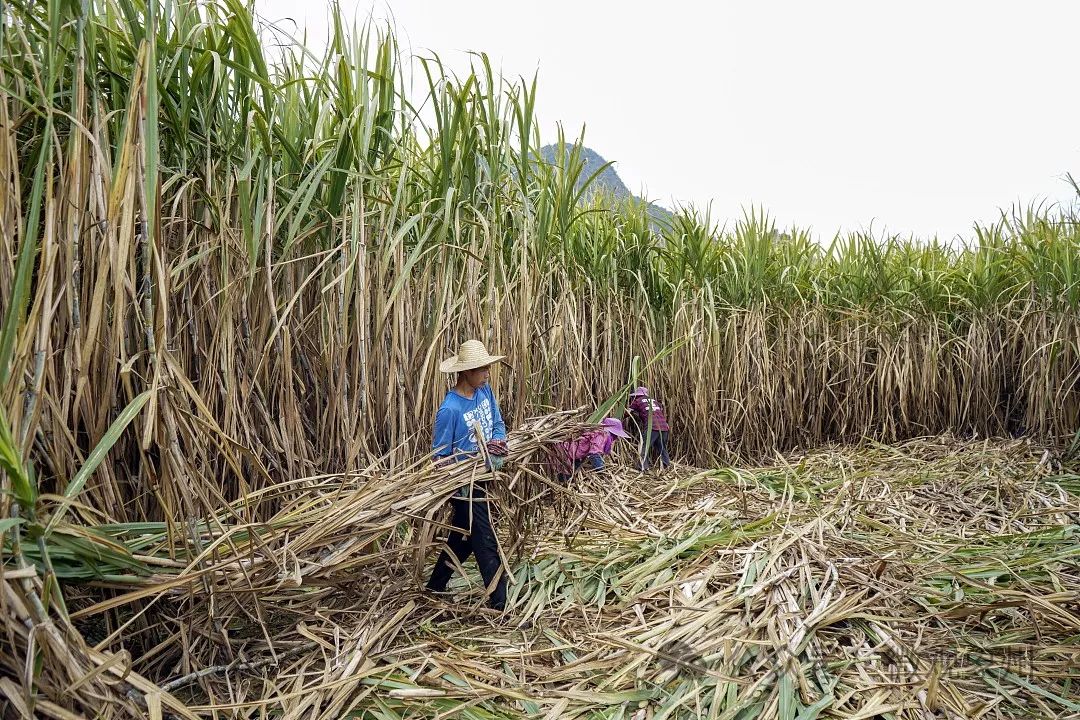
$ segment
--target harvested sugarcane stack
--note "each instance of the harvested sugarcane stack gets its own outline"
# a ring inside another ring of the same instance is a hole
[[[460,488],[479,481],[492,482],[495,499],[505,510],[509,555],[520,549],[541,513],[549,520],[560,514],[559,507],[577,497],[549,479],[548,461],[554,446],[588,428],[580,411],[568,411],[531,419],[510,433],[507,471],[495,478],[486,470],[482,459],[438,466],[425,456],[399,469],[385,470],[377,465],[357,475],[325,477],[295,483],[281,509],[264,523],[243,522],[243,499],[214,514],[211,521],[191,525],[189,533],[175,535],[176,544],[164,540],[144,552],[153,557],[183,559],[138,582],[131,591],[75,613],[80,618],[140,600],[158,590],[189,605],[184,621],[206,626],[207,635],[226,618],[244,618],[261,625],[267,595],[276,603],[307,602],[340,586],[364,582],[415,581],[430,550],[440,514],[448,497]]]
[[[137,667],[202,714],[226,710],[244,718],[275,711],[285,717],[416,717],[454,711],[478,717],[765,718],[822,717],[1011,718],[1023,708],[1047,718],[1065,718],[1076,711],[1078,606],[1080,483],[1041,448],[1022,441],[966,444],[951,438],[896,447],[822,451],[756,470],[680,471],[657,477],[621,468],[575,477],[563,492],[577,495],[555,519],[550,501],[523,556],[515,560],[508,613],[501,617],[476,608],[483,594],[474,575],[451,585],[458,598],[452,605],[423,595],[410,571],[415,540],[366,514],[351,494],[324,512],[293,513],[271,540],[272,554],[217,567],[209,590],[190,584],[195,604],[162,592],[162,606],[186,609],[188,635],[174,638],[186,652],[136,658]],[[449,492],[470,477],[454,467],[454,477],[414,474],[416,493]],[[398,508],[422,518],[438,504],[421,500]],[[347,526],[368,543],[341,546]],[[299,568],[299,585],[278,569]],[[392,508],[402,497],[373,500]]]

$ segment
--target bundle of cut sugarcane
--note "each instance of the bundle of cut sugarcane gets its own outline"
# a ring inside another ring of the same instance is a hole
[[[305,489],[296,491],[276,514],[262,523],[237,523],[239,503],[221,512],[212,522],[193,525],[179,547],[170,548],[172,556],[188,554],[188,567],[161,573],[152,581],[167,584],[172,595],[215,595],[217,603],[242,602],[243,596],[302,587],[321,587],[349,581],[374,568],[382,568],[388,558],[422,558],[438,525],[437,516],[448,497],[461,488],[480,482],[487,483],[509,517],[515,539],[520,541],[528,528],[528,519],[540,513],[536,498],[558,498],[560,488],[548,478],[548,459],[554,445],[588,428],[579,411],[568,411],[531,419],[509,434],[507,463],[502,473],[492,474],[482,458],[439,466],[424,456],[405,466],[389,470],[371,468],[353,476],[331,476],[312,479]],[[409,520],[417,521],[410,532]]]

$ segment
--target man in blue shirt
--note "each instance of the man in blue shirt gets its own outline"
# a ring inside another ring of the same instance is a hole
[[[434,430],[433,449],[437,462],[457,462],[477,458],[480,442],[484,443],[493,469],[500,469],[507,453],[505,425],[495,397],[488,383],[491,365],[505,356],[491,356],[479,340],[469,340],[461,344],[456,355],[443,361],[439,369],[446,373],[457,373],[457,383],[448,392],[436,415]],[[435,592],[444,592],[457,564],[462,564],[474,553],[489,595],[489,605],[496,610],[504,610],[506,597],[506,572],[502,565],[489,510],[484,480],[469,487],[461,488],[451,500],[453,507],[452,530],[427,584],[428,589]]]

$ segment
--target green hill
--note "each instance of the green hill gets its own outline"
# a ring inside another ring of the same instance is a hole
[[[607,161],[595,151],[582,145],[580,152],[583,167],[578,180],[578,187],[599,170],[600,172],[586,191],[586,197],[591,198],[600,191],[609,194],[619,201],[627,200],[646,204],[648,213],[655,223],[668,224],[673,216],[671,211],[655,203],[648,201],[633,194],[619,176],[613,164],[604,167]],[[540,148],[540,155],[545,162],[554,163],[558,162],[559,144],[549,144]],[[572,147],[568,145],[565,152],[569,153]]]

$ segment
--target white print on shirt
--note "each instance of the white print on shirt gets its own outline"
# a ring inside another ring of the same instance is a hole
[[[645,410],[651,412],[656,411],[661,409],[661,406],[655,401],[651,399],[645,399],[641,401],[645,406]]]
[[[480,404],[474,409],[462,414],[467,427],[471,429],[473,421],[479,421],[484,437],[477,439],[477,444],[482,442],[485,443],[491,439],[493,433],[494,423],[492,408],[490,401],[485,397]]]

